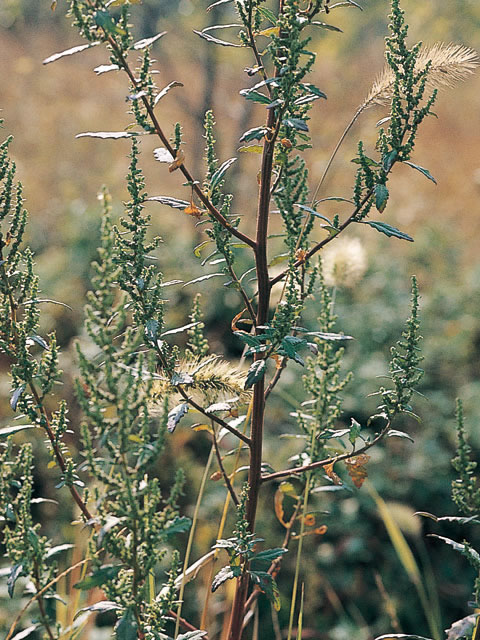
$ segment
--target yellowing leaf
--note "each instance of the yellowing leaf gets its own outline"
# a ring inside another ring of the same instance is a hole
[[[49,469],[54,468],[56,465],[56,461],[54,460],[52,460],[48,463],[47,468]]]
[[[292,483],[290,482],[285,481],[280,484],[279,489],[283,494],[289,495],[295,498],[297,498],[296,492],[294,487]]]
[[[238,151],[241,152],[254,153],[261,154],[263,151],[263,146],[259,145],[247,145],[245,146],[239,147]]]
[[[184,209],[184,213],[188,215],[191,215],[197,218],[200,218],[203,214],[203,213],[192,201],[189,206]]]
[[[262,35],[268,37],[272,37],[270,36],[274,35],[278,37],[280,33],[280,27],[272,27],[261,31],[256,35]]]
[[[143,443],[143,441],[138,435],[134,434],[130,434],[128,437],[128,440],[141,444]]]
[[[178,150],[175,159],[169,166],[169,171],[170,173],[174,171],[180,167],[183,163],[185,159],[185,155],[183,151],[184,150]]]
[[[212,434],[213,432],[212,428],[210,425],[206,424],[197,424],[192,427],[192,429],[195,431],[206,431]]]
[[[274,507],[276,516],[280,523],[287,529],[288,525],[284,518],[285,515],[283,507],[284,493],[279,489],[277,489],[274,499]]]

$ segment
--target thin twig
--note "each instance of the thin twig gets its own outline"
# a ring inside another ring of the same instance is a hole
[[[263,475],[261,479],[262,483],[293,475],[299,474],[316,469],[321,467],[357,456],[365,452],[379,442],[386,434],[390,428],[391,424],[390,419],[382,430],[371,442],[367,443],[362,447],[347,453],[332,457],[306,465],[299,467],[280,471],[265,475]]]
[[[229,477],[224,467],[222,457],[219,448],[217,435],[212,421],[212,426],[213,442],[218,464],[226,485],[234,503],[237,508],[239,504],[239,500],[232,485]]]

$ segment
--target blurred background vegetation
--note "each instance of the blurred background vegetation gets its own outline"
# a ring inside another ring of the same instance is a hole
[[[479,534],[450,525],[442,532],[432,522],[413,516],[416,510],[443,515],[455,512],[449,494],[453,473],[450,462],[455,448],[454,398],[462,397],[474,451],[480,451],[480,211],[480,77],[479,73],[468,82],[440,95],[436,109],[439,119],[430,118],[422,130],[413,161],[428,168],[439,182],[437,187],[406,167],[395,169],[386,219],[415,237],[415,244],[386,239],[372,232],[355,233],[367,262],[353,288],[336,287],[337,328],[356,338],[347,348],[345,366],[356,374],[345,395],[346,418],[366,419],[376,400],[367,396],[379,386],[376,376],[387,373],[390,346],[398,339],[408,313],[410,274],[416,274],[420,284],[425,376],[416,406],[423,423],[402,423],[416,441],[393,439],[373,452],[368,474],[415,554],[427,588],[429,604],[442,629],[468,613],[472,574],[464,559],[425,534],[433,530],[458,539]],[[71,306],[45,305],[44,330],[56,329],[63,349],[64,391],[72,405],[72,429],[78,429],[78,415],[70,384],[75,372],[72,343],[81,335],[82,307],[98,239],[100,206],[95,197],[103,184],[108,185],[120,214],[129,145],[124,141],[74,140],[80,131],[121,130],[128,124],[125,78],[113,72],[97,78],[92,68],[109,60],[99,47],[44,68],[41,61],[52,53],[81,43],[65,17],[65,2],[59,0],[56,12],[50,11],[50,0],[0,0],[0,104],[6,132],[15,134],[13,152],[25,190],[30,216],[29,240],[35,252],[43,295]],[[318,493],[314,508],[330,513],[318,518],[329,527],[326,535],[306,538],[306,626],[303,637],[336,640],[370,638],[390,630],[430,635],[425,615],[412,583],[395,551],[370,493],[363,490]],[[245,102],[237,93],[247,83],[243,68],[252,62],[246,52],[210,46],[191,31],[233,18],[228,4],[206,14],[207,2],[184,0],[145,0],[135,10],[139,38],[164,30],[170,33],[154,48],[161,87],[176,79],[185,84],[161,102],[161,120],[170,128],[180,118],[185,132],[189,162],[201,176],[203,142],[201,125],[206,108],[213,107],[218,125],[218,141],[222,160],[235,154],[239,134],[262,121],[262,109]],[[328,18],[344,33],[322,32],[312,47],[319,55],[313,82],[328,94],[328,101],[316,102],[311,123],[314,145],[307,155],[314,187],[336,142],[382,66],[389,1],[365,0],[363,13],[354,9],[335,12]],[[480,6],[477,0],[404,0],[413,41],[462,43],[480,50]],[[202,268],[192,249],[202,238],[201,231],[179,213],[160,206],[153,210],[152,229],[165,239],[157,258],[166,279],[191,280]],[[292,430],[290,414],[302,398],[299,369],[285,374],[267,426],[266,460],[285,460],[293,453],[291,440],[279,440],[278,435]],[[229,325],[238,305],[234,293],[203,282],[202,301],[212,351],[239,357],[238,347],[231,339]],[[167,483],[175,464],[184,465],[190,475],[183,507],[190,512],[209,445],[202,435],[178,428],[170,452],[172,471],[165,464],[159,473]],[[375,124],[384,114],[380,107],[365,113],[341,150],[321,195],[349,195],[355,168],[350,163],[359,136],[369,145],[376,139]],[[252,199],[256,189],[254,158],[240,158],[230,176],[230,187],[236,190],[235,209],[254,221]],[[141,140],[149,195],[184,195],[179,176],[167,176],[151,154],[155,141]],[[195,551],[196,557],[207,551],[216,536],[210,524],[223,505],[224,489],[213,482],[203,507]],[[275,546],[283,532],[273,513],[273,487],[264,495],[262,536]],[[183,324],[190,310],[189,290],[171,287],[169,313],[172,326]],[[39,513],[46,529],[68,528],[71,512],[48,504]],[[285,627],[294,553],[279,578],[285,599],[278,624]],[[57,498],[54,473],[38,473],[38,494]],[[0,414],[9,420],[7,362],[2,362]],[[194,589],[207,588],[200,577],[200,587],[187,587],[185,616],[195,618],[197,602]],[[0,628],[19,605],[7,603],[5,586],[1,585]],[[274,638],[277,622],[261,609],[262,638]],[[37,458],[46,458],[41,440],[35,443]],[[90,638],[102,640],[100,628]]]

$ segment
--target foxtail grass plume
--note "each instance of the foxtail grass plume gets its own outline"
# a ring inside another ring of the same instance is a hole
[[[430,62],[426,86],[429,91],[445,88],[452,88],[458,83],[468,78],[474,72],[480,61],[476,51],[463,45],[453,44],[437,43],[431,46],[421,48],[414,68],[418,72],[423,71]],[[394,80],[394,74],[391,68],[387,66],[375,81],[366,99],[359,109],[360,112],[374,105],[384,106],[389,104],[393,94]]]
[[[186,382],[176,381],[166,377],[157,379],[153,384],[151,396],[152,407],[166,396],[172,396],[179,395],[179,384],[193,397],[199,399],[207,399],[211,402],[225,399],[230,396],[236,396],[242,401],[249,401],[252,392],[244,390],[247,372],[237,370],[233,364],[221,359],[217,356],[206,356],[180,360],[177,370]]]
[[[361,242],[358,238],[339,238],[328,246],[323,252],[322,257],[322,266],[325,282],[329,286],[351,288],[357,284],[365,274],[367,267],[367,257],[366,252]]]

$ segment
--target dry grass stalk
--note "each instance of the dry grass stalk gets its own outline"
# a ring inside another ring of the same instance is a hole
[[[415,67],[417,72],[423,71],[430,62],[430,68],[427,79],[427,91],[445,88],[452,88],[459,82],[464,80],[474,72],[479,63],[479,58],[476,51],[463,45],[438,43],[421,49]],[[385,106],[389,103],[393,95],[394,75],[391,67],[386,67],[373,84],[372,88],[359,110],[361,112],[373,105]]]

